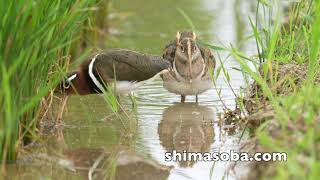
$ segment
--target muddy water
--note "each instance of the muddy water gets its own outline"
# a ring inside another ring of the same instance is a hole
[[[161,79],[157,80],[139,89],[136,93],[137,103],[137,110],[131,111],[130,101],[126,97],[122,97],[122,103],[128,110],[118,116],[112,114],[105,101],[100,95],[93,95],[82,97],[76,96],[70,97],[63,115],[63,125],[50,127],[50,118],[43,124],[46,134],[31,148],[33,153],[28,152],[21,156],[19,165],[12,165],[9,169],[9,175],[21,179],[87,179],[90,175],[90,168],[97,164],[102,175],[111,174],[112,165],[100,162],[105,159],[109,162],[113,160],[123,166],[118,166],[115,176],[118,179],[171,179],[175,180],[184,179],[238,179],[244,177],[248,171],[247,164],[223,162],[184,162],[166,162],[164,153],[173,150],[181,151],[186,150],[194,152],[222,152],[232,150],[239,150],[238,142],[242,131],[237,129],[233,131],[227,130],[227,125],[219,125],[217,116],[223,111],[223,105],[219,99],[217,92],[213,89],[199,96],[199,104],[194,103],[195,97],[187,97],[187,103],[183,104],[179,103],[180,97],[163,89]],[[249,35],[249,29],[247,17],[254,14],[255,1],[239,0],[182,0],[178,1],[164,0],[159,1],[137,0],[133,2],[129,0],[121,0],[112,2],[112,12],[110,16],[110,35],[105,41],[107,47],[129,48],[148,53],[160,54],[166,43],[174,38],[177,30],[190,28],[176,8],[181,7],[191,18],[197,30],[200,39],[206,42],[221,45],[232,44],[241,48],[249,54],[254,54],[255,45],[251,42],[240,43]],[[230,83],[235,93],[239,93],[240,87],[245,83],[241,73],[232,67],[239,67],[238,63],[225,53],[221,52],[219,54],[230,76]],[[222,75],[217,78],[217,86],[221,91],[222,101],[231,109],[235,107],[235,96],[226,82],[226,78]],[[61,106],[56,103],[53,117]],[[103,176],[91,176],[99,179]],[[118,158],[111,158],[118,154]],[[219,53],[215,52],[217,59]]]

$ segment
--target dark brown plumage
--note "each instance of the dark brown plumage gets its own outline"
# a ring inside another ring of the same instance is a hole
[[[90,57],[88,60],[84,61],[76,71],[69,73],[67,79],[60,84],[58,89],[64,93],[69,94],[78,94],[83,95],[95,93],[101,93],[103,88],[106,86],[112,85],[118,93],[124,94],[129,93],[144,84],[148,81],[153,79],[153,78],[164,70],[170,67],[170,62],[158,56],[144,54],[126,49],[110,49]]]
[[[106,82],[111,81],[109,80],[115,79],[118,81],[138,81],[136,82],[143,81],[149,79],[161,71],[165,69],[169,68],[170,64],[165,60],[159,56],[152,55],[148,55],[129,50],[121,49],[112,49],[100,54],[96,59],[94,73],[99,73]]]

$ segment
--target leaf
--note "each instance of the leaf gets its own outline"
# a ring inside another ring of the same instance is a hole
[[[181,15],[182,15],[189,25],[193,32],[196,32],[196,29],[192,21],[189,16],[185,13],[185,11],[180,8],[177,8],[177,9]]]

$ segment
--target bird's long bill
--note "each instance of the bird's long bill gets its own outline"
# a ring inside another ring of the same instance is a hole
[[[187,43],[187,47],[188,45],[187,51],[189,66],[189,71],[190,79],[190,83],[192,83],[192,70],[191,66],[192,62],[191,51],[191,44],[189,39]]]

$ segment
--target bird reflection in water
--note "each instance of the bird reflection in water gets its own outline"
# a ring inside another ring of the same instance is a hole
[[[214,140],[214,131],[213,127],[214,113],[212,109],[205,106],[202,106],[195,103],[180,103],[169,107],[164,110],[163,114],[163,118],[160,123],[158,128],[158,132],[162,146],[164,147],[167,152],[172,152],[174,149],[178,152],[183,152],[184,150],[187,152],[209,152],[210,146]],[[197,161],[179,161],[179,166],[184,167],[192,167]]]
[[[121,149],[115,154],[105,150],[101,149],[93,149],[82,148],[78,149],[69,150],[64,152],[65,158],[73,163],[75,167],[77,174],[89,179],[104,179],[127,180],[146,180],[153,179],[158,180],[167,179],[172,168],[171,166],[160,165],[155,161],[151,159],[148,159],[140,155],[133,151]],[[110,172],[113,166],[116,166],[114,174],[110,177],[111,172]]]

